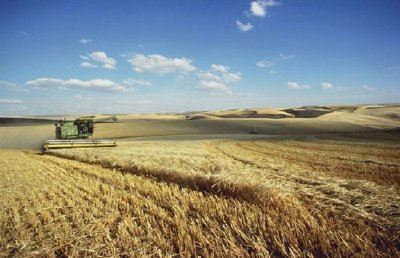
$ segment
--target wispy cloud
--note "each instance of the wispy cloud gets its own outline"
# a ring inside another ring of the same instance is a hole
[[[131,64],[133,71],[144,73],[142,72],[154,73],[160,75],[162,75],[176,72],[183,73],[194,72],[197,68],[192,65],[192,60],[184,57],[180,58],[169,58],[159,54],[153,54],[147,56],[143,54],[135,54],[133,57],[127,60]]]
[[[231,67],[216,64],[212,64],[210,70],[197,73],[198,81],[198,89],[208,91],[214,95],[232,95],[233,93],[230,84],[237,82],[241,80],[241,73],[235,73],[229,72]]]
[[[400,71],[400,65],[391,65],[393,66],[389,66],[385,68],[385,70],[392,71]]]
[[[280,2],[273,0],[260,0],[256,1],[252,1],[250,4],[250,11],[253,16],[264,17],[265,17],[270,7],[277,6],[281,4]]]
[[[198,86],[199,89],[209,91],[216,91],[223,92],[229,94],[231,94],[231,91],[227,84],[222,82],[216,81],[208,81],[200,80]]]
[[[22,104],[23,102],[23,100],[19,99],[0,99],[0,103],[3,104]]]
[[[15,84],[11,82],[5,81],[0,81],[0,89],[15,89],[19,87]]]
[[[274,66],[275,64],[276,63],[266,60],[260,60],[262,61],[258,61],[256,64],[258,67],[263,68],[270,68]]]
[[[66,80],[54,78],[38,78],[33,80],[27,81],[26,84],[34,89],[47,89],[51,88],[68,89],[92,89],[97,90],[112,91],[116,92],[125,90],[125,88],[117,83],[107,79],[82,80],[76,79],[70,79]]]
[[[320,84],[320,88],[325,90],[329,90],[334,88],[334,87],[331,83],[327,82],[323,82],[321,83]]]
[[[127,85],[131,85],[136,86],[136,85],[141,86],[151,86],[152,84],[151,82],[143,80],[144,79],[139,79],[130,78],[123,80],[123,84]]]
[[[82,62],[80,66],[82,67],[89,68],[95,68],[99,67],[95,64],[85,61],[83,62]]]
[[[236,20],[236,24],[239,30],[243,32],[247,32],[253,29],[255,27],[250,23],[244,24],[241,22],[242,21]]]
[[[120,100],[118,101],[113,102],[116,104],[125,105],[146,105],[155,104],[155,102],[151,100],[147,100],[131,101]]]
[[[230,69],[230,67],[228,66],[220,65],[216,64],[212,64],[211,67],[212,70],[218,72],[224,73],[225,74],[226,72],[227,74]]]
[[[16,84],[12,82],[4,81],[0,81],[0,89],[9,90],[7,91],[24,92],[29,92],[29,90],[21,87]]]
[[[86,44],[92,42],[92,39],[88,38],[82,38],[77,41],[82,44]]]
[[[116,65],[117,63],[115,59],[111,57],[108,56],[105,52],[101,51],[94,51],[86,56],[82,55],[80,57],[85,61],[81,63],[81,67],[91,68],[95,68],[97,67],[96,63],[102,64],[102,67],[106,69],[116,69]]]
[[[115,69],[116,67],[116,61],[115,59],[108,56],[107,55],[105,52],[101,51],[96,51],[89,54],[89,57],[94,61],[96,61],[100,63],[104,63],[102,67],[106,69]]]
[[[271,59],[274,61],[266,60],[261,60],[256,63],[256,65],[260,68],[267,69],[268,71],[269,69],[270,74],[274,74],[278,71],[274,70],[270,70],[271,68],[278,64],[294,58],[297,56],[293,55],[285,55],[280,52],[279,51],[279,55],[276,57]]]
[[[361,87],[360,85],[360,89],[366,91],[376,91],[376,88],[366,85],[362,85]]]
[[[19,31],[19,34],[27,37],[29,36],[29,33],[25,31]]]
[[[280,52],[279,55],[279,59],[282,60],[286,61],[287,60],[292,59],[296,57],[296,55],[284,55],[284,54]]]
[[[309,85],[302,85],[296,82],[288,82],[287,85],[289,89],[296,90],[309,89],[312,87]]]

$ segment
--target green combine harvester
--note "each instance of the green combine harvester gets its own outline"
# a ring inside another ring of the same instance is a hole
[[[111,120],[116,121],[117,117],[115,115],[111,116],[87,116],[81,117],[73,121],[61,120],[59,123],[55,124],[55,128],[56,140],[46,140],[42,147],[42,152],[44,153],[51,149],[72,148],[95,147],[115,147],[116,145],[115,141],[109,140],[99,140],[93,139],[94,128],[94,124],[100,122]]]

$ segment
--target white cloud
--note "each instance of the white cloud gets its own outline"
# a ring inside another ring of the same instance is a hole
[[[256,64],[258,67],[263,68],[270,68],[274,66],[275,64],[276,63],[266,60],[262,61],[258,61]]]
[[[279,55],[279,59],[286,61],[287,60],[292,59],[296,57],[296,55],[284,55],[284,54],[280,52]]]
[[[360,90],[371,91],[375,91],[376,89],[370,86],[366,85],[362,85],[360,88],[362,89]]]
[[[333,85],[331,83],[327,82],[322,82],[320,85],[321,89],[326,89],[324,90],[329,89],[333,89]]]
[[[266,16],[267,12],[267,8],[280,5],[280,2],[273,0],[258,0],[256,1],[252,1],[250,4],[250,8],[251,14],[255,16],[262,17]]]
[[[279,56],[272,59],[274,61],[265,60],[261,60],[256,63],[257,66],[261,68],[270,69],[276,65],[277,64],[279,64],[290,59],[292,59],[296,57],[295,55],[285,55],[280,52],[279,51]],[[275,69],[274,71],[270,71],[271,74],[277,73]]]
[[[308,85],[301,85],[296,82],[288,82],[287,85],[289,89],[298,90],[305,89],[309,89],[312,88]]]
[[[83,62],[82,62],[80,66],[82,67],[89,68],[95,68],[99,67],[95,64],[85,61]]]
[[[192,60],[184,57],[182,58],[169,58],[158,54],[154,54],[146,56],[143,54],[135,54],[132,58],[127,60],[131,64],[133,71],[144,73],[142,72],[155,73],[161,75],[177,72],[184,74],[190,72],[195,71],[197,68],[191,64]]]
[[[86,38],[82,38],[77,41],[82,44],[86,44],[92,42],[92,39]]]
[[[87,61],[90,61],[90,58],[86,56],[82,55],[80,55],[80,58]]]
[[[213,90],[224,91],[228,90],[228,88],[226,84],[221,82],[215,81],[200,81],[199,84],[198,88],[200,89],[209,90]]]
[[[229,90],[227,91],[221,92],[217,92],[213,91],[215,92],[210,92],[210,95],[215,96],[225,96],[230,95],[234,95],[236,94]]]
[[[94,68],[98,66],[92,62],[96,62],[102,64],[102,67],[106,69],[115,69],[117,63],[115,59],[108,56],[105,52],[101,51],[94,51],[86,56],[80,55],[81,60],[82,59],[86,61],[80,64],[83,67],[89,68],[87,67]]]
[[[38,78],[33,80],[28,81],[25,83],[34,89],[46,89],[55,87],[60,89],[71,88],[91,89],[95,89],[109,91],[124,91],[126,88],[110,80],[106,79],[102,79],[86,80],[87,81],[76,79],[71,79],[65,80],[54,78]]]
[[[23,102],[23,100],[17,99],[0,99],[0,103],[3,104],[22,104]]]
[[[18,86],[17,84],[11,82],[5,81],[0,81],[0,89],[11,90],[9,91],[24,92],[29,92],[29,90],[23,88]]]
[[[116,61],[114,58],[108,57],[106,53],[102,51],[96,51],[89,54],[89,56],[93,61],[97,61],[98,62],[103,63],[103,68],[110,69],[115,69],[116,67]]]
[[[182,81],[186,79],[186,77],[184,75],[180,74],[175,78],[175,81]]]
[[[145,105],[154,104],[155,102],[151,100],[144,100],[140,101],[137,101],[136,104],[143,105]]]
[[[226,73],[222,74],[222,81],[227,82],[225,83],[237,82],[241,80],[241,73]]]
[[[115,101],[115,104],[126,105],[148,105],[155,104],[155,102],[151,100],[142,100],[138,101]]]
[[[259,2],[255,1],[250,3],[250,9],[251,13],[255,16],[260,16],[262,17],[266,15],[266,11],[265,9]]]
[[[212,70],[223,73],[227,73],[230,69],[230,67],[228,66],[219,65],[215,64],[212,64],[211,67]]]
[[[198,78],[202,81],[219,80],[220,80],[220,76],[210,71],[205,71],[207,72],[201,72],[197,74]]]
[[[8,112],[16,112],[25,111],[28,109],[24,106],[19,104],[17,105],[9,105],[7,109]]]
[[[238,20],[236,20],[236,24],[239,30],[243,32],[246,32],[251,30],[255,27],[250,23],[244,24]]]
[[[16,89],[18,86],[15,84],[11,82],[5,81],[0,81],[0,89]]]
[[[126,85],[132,85],[147,86],[151,86],[152,84],[151,82],[143,80],[144,79],[137,79],[130,78],[123,80],[123,83]]]
[[[212,64],[210,70],[206,71],[199,72],[197,75],[198,79],[198,89],[209,91],[214,95],[217,91],[217,95],[224,95],[228,94],[231,95],[233,94],[231,89],[230,84],[241,80],[241,73],[233,73],[229,72],[230,67],[216,64]]]

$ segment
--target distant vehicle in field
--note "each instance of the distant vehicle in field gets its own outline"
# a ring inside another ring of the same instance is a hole
[[[258,134],[257,130],[255,129],[251,129],[247,132],[250,134]]]

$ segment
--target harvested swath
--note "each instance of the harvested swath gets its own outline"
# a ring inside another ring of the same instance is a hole
[[[3,165],[1,170],[0,225],[0,256],[37,256],[50,255],[61,256],[65,255],[76,256],[168,256],[172,255],[187,256],[248,256],[252,255],[297,257],[302,256],[349,256],[354,254],[379,256],[388,255],[396,256],[396,249],[385,237],[380,229],[374,229],[367,225],[361,231],[357,228],[344,228],[332,218],[327,218],[317,214],[311,214],[301,207],[294,197],[285,196],[286,205],[279,207],[272,206],[265,210],[255,205],[229,198],[224,198],[182,188],[177,185],[157,182],[143,178],[74,161],[15,151],[1,151],[0,160]]]
[[[283,217],[292,217],[288,214],[303,214],[302,217],[315,222],[319,225],[325,225],[329,230],[323,233],[323,238],[331,238],[338,233],[348,235],[355,234],[366,242],[373,243],[372,250],[380,250],[383,244],[393,253],[398,252],[399,244],[400,220],[399,207],[400,199],[398,190],[363,180],[352,180],[333,177],[331,173],[326,173],[317,169],[311,170],[308,164],[300,162],[293,164],[291,159],[264,153],[263,141],[213,141],[179,142],[139,142],[123,143],[116,149],[106,151],[102,150],[79,150],[57,151],[57,155],[116,169],[124,173],[131,173],[157,179],[159,181],[171,182],[188,188],[252,203],[269,214],[271,208]],[[289,141],[283,141],[282,146],[293,144],[296,146],[297,142]],[[362,253],[367,249],[362,249],[358,251]],[[296,225],[291,230],[297,231]],[[282,154],[286,152],[278,149]],[[362,232],[371,232],[366,235]],[[359,146],[355,145],[354,150]]]
[[[391,186],[400,187],[400,166],[399,162],[400,152],[400,148],[391,146],[386,144],[358,144],[355,148],[354,143],[342,143],[311,141],[291,141],[260,141],[256,143],[242,143],[241,146],[248,149],[260,152],[265,155],[274,157],[277,159],[282,159],[293,164],[299,164],[315,171],[322,171],[327,174],[349,179],[353,179],[368,180],[380,184]]]

